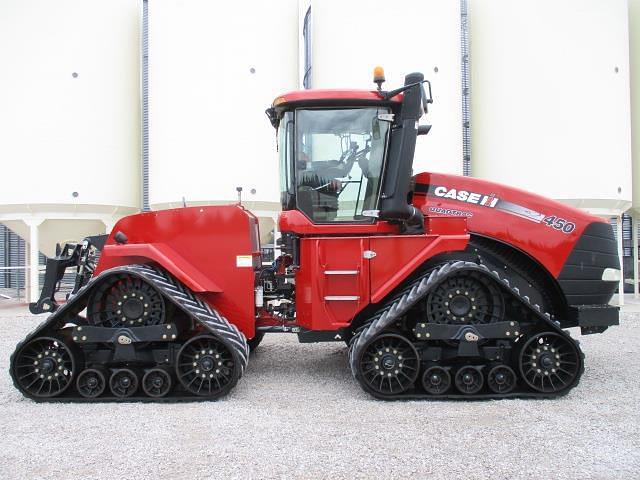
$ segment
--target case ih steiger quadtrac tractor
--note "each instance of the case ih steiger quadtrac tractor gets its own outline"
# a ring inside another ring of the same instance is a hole
[[[474,178],[432,173],[411,174],[417,137],[428,133],[431,126],[418,124],[431,100],[431,86],[419,72],[406,76],[404,86],[392,91],[382,91],[383,72],[376,68],[377,91],[306,90],[277,97],[267,114],[278,135],[282,212],[279,217],[280,251],[271,265],[262,266],[257,218],[240,205],[204,206],[145,212],[121,219],[109,235],[89,237],[79,244],[68,244],[48,261],[42,298],[30,306],[33,313],[49,312],[50,316],[17,346],[9,367],[16,387],[31,400],[91,401],[217,398],[231,391],[245,371],[250,354],[267,332],[297,333],[300,342],[340,341],[348,344],[350,370],[365,391],[380,399],[547,397],[563,395],[577,385],[583,372],[583,352],[564,329],[579,326],[583,334],[600,333],[618,322],[618,309],[608,305],[621,271],[611,226],[604,220],[534,194]],[[66,302],[59,305],[53,297],[67,267],[77,267],[76,286]]]

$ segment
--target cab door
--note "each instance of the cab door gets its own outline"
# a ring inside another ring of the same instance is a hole
[[[298,316],[297,321],[300,326],[315,330],[335,330],[348,326],[355,315],[370,302],[369,273],[369,260],[364,258],[364,253],[369,247],[369,237],[315,237],[300,239],[301,268],[296,276],[296,307]]]

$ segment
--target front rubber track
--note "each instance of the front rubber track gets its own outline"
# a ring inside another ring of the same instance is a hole
[[[10,373],[15,387],[26,397],[38,402],[175,402],[211,400],[215,398],[193,395],[179,388],[164,397],[158,398],[144,396],[141,390],[132,396],[124,398],[116,398],[107,393],[95,398],[84,398],[75,391],[75,380],[84,367],[81,349],[70,338],[64,326],[67,322],[78,323],[80,312],[85,309],[95,287],[112,275],[125,274],[140,278],[154,286],[165,298],[193,320],[194,324],[204,328],[206,334],[214,336],[229,347],[239,371],[231,386],[225,390],[224,394],[232,389],[244,372],[248,362],[249,348],[245,336],[232,324],[199,297],[171,275],[160,269],[145,265],[130,265],[106,270],[89,282],[55,312],[50,315],[18,344],[10,359]],[[14,362],[16,355],[25,344],[38,337],[47,336],[63,337],[64,341],[73,348],[78,357],[78,365],[73,373],[72,387],[58,397],[35,397],[22,389],[15,375]],[[103,365],[108,369],[114,367]]]

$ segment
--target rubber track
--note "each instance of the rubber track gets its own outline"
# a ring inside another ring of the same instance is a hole
[[[477,271],[490,278],[506,289],[526,308],[536,317],[548,325],[550,329],[574,343],[580,355],[581,365],[577,375],[572,385],[557,393],[525,392],[514,392],[502,395],[493,393],[472,395],[456,394],[437,395],[414,393],[387,395],[372,393],[376,398],[388,400],[404,399],[408,400],[425,399],[490,399],[513,398],[553,398],[565,395],[570,390],[577,385],[584,370],[584,355],[577,342],[570,335],[560,328],[559,322],[553,321],[548,313],[542,311],[539,305],[530,303],[529,297],[521,295],[519,289],[511,286],[508,279],[502,278],[498,272],[490,270],[486,265],[463,261],[448,262],[432,270],[416,280],[405,289],[390,300],[365,324],[365,328],[359,328],[350,344],[349,353],[349,363],[353,375],[358,381],[357,372],[357,361],[361,356],[363,348],[375,337],[381,333],[406,313],[429,293],[431,289],[447,278],[462,271]]]
[[[147,265],[128,265],[107,270],[93,278],[72,297],[41,323],[17,345],[9,361],[12,367],[15,354],[27,343],[38,336],[48,327],[55,327],[57,320],[62,320],[61,325],[65,325],[64,317],[68,314],[75,316],[87,306],[82,300],[88,299],[91,290],[106,278],[114,274],[127,274],[141,278],[156,287],[162,294],[196,322],[204,327],[213,335],[227,341],[233,347],[240,365],[240,379],[248,363],[249,353],[249,347],[246,338],[243,333],[193,292],[167,272]],[[59,397],[43,398],[24,395],[38,402],[73,401],[81,402],[96,401],[100,402],[111,401],[165,401],[189,401],[208,400],[201,397],[188,395],[181,397],[173,397],[169,396],[160,398],[138,397],[115,398],[103,397],[88,399],[81,397],[65,397],[65,392]],[[19,387],[11,367],[10,372],[15,387],[24,394]],[[74,382],[76,377],[77,371],[74,375]]]

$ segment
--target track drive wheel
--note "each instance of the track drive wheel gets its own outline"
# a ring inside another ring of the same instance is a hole
[[[140,326],[158,325],[165,322],[165,302],[159,291],[153,286],[141,278],[125,274],[116,274],[104,279],[91,295],[87,308],[87,319],[94,325],[113,328],[127,326],[131,327]]]
[[[504,300],[500,290],[493,280],[482,275],[477,272],[466,272],[462,271],[444,280],[433,289],[426,298],[426,313],[429,322],[440,324],[484,324],[502,320],[504,313]]]
[[[76,367],[76,361],[70,347],[61,339],[54,337],[37,337],[23,345],[15,354],[11,368],[11,373],[16,385],[26,396],[36,399],[41,399],[59,396],[72,384]]]
[[[373,394],[383,396],[400,394],[412,388],[418,376],[419,366],[419,360],[418,353],[412,343],[406,337],[396,334],[384,333],[372,339],[362,350],[357,369],[356,376],[365,389]]]
[[[537,391],[545,393],[558,393],[573,386],[582,369],[582,359],[576,343],[571,339],[552,332],[544,332],[534,336],[527,341],[520,352],[520,370],[523,378],[527,385]]]
[[[227,393],[236,385],[241,373],[241,367],[236,352],[231,344],[221,338],[210,335],[201,335],[191,339],[184,344],[178,353],[176,364],[176,374],[183,387],[192,394],[213,399],[217,398]]]

